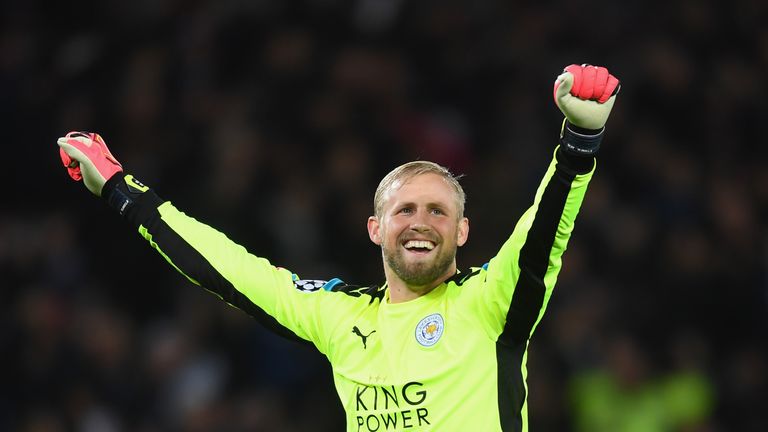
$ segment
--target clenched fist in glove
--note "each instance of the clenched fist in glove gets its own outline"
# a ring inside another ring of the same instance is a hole
[[[104,185],[113,175],[123,171],[122,166],[110,152],[101,136],[97,133],[75,132],[70,132],[65,136],[60,138],[56,141],[60,148],[61,159],[69,174],[76,181],[83,180],[88,190],[97,196],[101,196]]]
[[[620,88],[619,80],[608,72],[607,68],[589,65],[577,65],[573,64],[565,68],[563,73],[557,77],[554,86],[554,96],[555,102],[566,118],[561,135],[561,145],[565,151],[576,154],[587,155],[594,155],[599,148],[607,119],[615,102],[616,96]]]

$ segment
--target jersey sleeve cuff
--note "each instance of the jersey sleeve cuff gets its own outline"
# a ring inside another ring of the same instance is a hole
[[[566,151],[562,146],[558,146],[556,153],[556,158],[561,168],[574,175],[580,175],[589,173],[594,169],[595,163],[595,157],[590,155],[589,156],[585,155],[574,154]]]

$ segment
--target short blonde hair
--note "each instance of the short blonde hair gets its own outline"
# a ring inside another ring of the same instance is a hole
[[[403,184],[415,177],[424,174],[436,174],[443,178],[446,182],[455,192],[459,218],[463,217],[466,199],[466,195],[458,180],[463,176],[459,175],[454,175],[446,168],[436,163],[428,161],[412,161],[399,166],[388,173],[380,182],[376,190],[374,198],[374,214],[377,218],[381,218],[383,211],[384,201],[388,192],[394,188],[398,188]]]

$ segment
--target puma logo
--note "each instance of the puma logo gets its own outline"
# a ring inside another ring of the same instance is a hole
[[[364,349],[367,349],[367,338],[372,334],[376,332],[376,330],[371,331],[371,332],[366,335],[363,334],[357,326],[353,326],[352,332],[361,338],[363,343]]]

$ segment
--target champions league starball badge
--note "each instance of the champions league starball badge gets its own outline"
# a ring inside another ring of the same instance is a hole
[[[294,285],[297,290],[305,292],[314,292],[319,290],[328,282],[320,280],[294,280]]]
[[[435,313],[424,318],[416,325],[415,334],[416,339],[423,347],[430,347],[436,344],[442,335],[444,330],[444,322],[443,318],[439,313]]]

